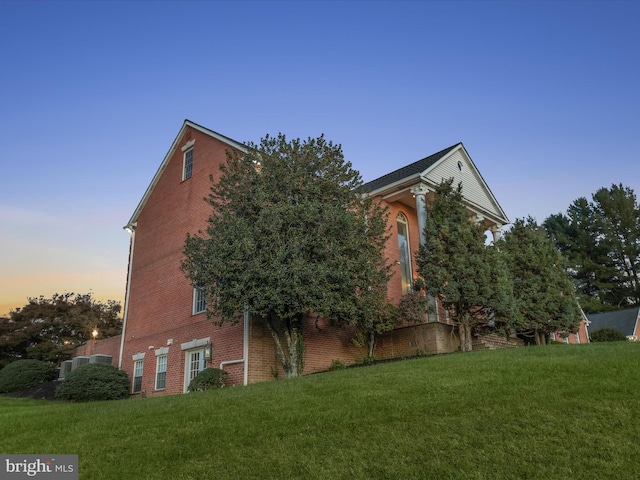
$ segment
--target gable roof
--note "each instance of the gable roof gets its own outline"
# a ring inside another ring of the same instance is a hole
[[[635,308],[586,315],[590,323],[589,324],[588,329],[591,333],[604,328],[614,328],[627,336],[631,336],[635,335],[636,326],[639,319],[640,311],[640,307],[633,307]]]
[[[423,172],[428,169],[456,147],[463,144],[462,143],[458,143],[404,167],[403,167],[364,184],[363,189],[368,192],[372,192],[390,185],[396,182]]]
[[[220,141],[238,150],[246,152],[246,146],[241,143],[189,120],[185,119],[181,128],[155,174],[150,184],[147,188],[142,198],[129,221],[124,228],[126,229],[134,227],[140,213],[167,166],[177,147],[180,140],[188,128],[192,128]]]
[[[469,207],[477,212],[492,218],[495,222],[505,225],[509,223],[509,219],[499,204],[462,143],[460,142],[422,159],[364,184],[363,189],[371,195],[392,196],[403,190],[420,183],[432,189],[445,179],[453,178],[455,183],[462,183],[462,194]]]

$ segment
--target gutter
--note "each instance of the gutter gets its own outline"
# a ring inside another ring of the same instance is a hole
[[[122,365],[123,353],[126,329],[130,296],[132,267],[134,249],[135,239],[135,224],[130,224],[123,228],[130,232],[130,244],[129,261],[127,279],[127,285],[125,297],[125,304],[123,316],[123,324],[121,336],[120,349],[118,361],[118,368],[121,369]]]
[[[233,364],[244,363],[243,382],[244,386],[248,385],[248,355],[249,333],[249,313],[246,308],[244,314],[243,337],[243,358],[236,360],[230,360],[221,362],[219,367],[222,371],[224,366]]]

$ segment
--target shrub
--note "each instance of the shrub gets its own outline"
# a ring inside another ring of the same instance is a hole
[[[47,362],[29,359],[27,360],[18,360],[11,363],[4,367],[0,372],[0,393],[6,393],[19,391],[28,389],[41,384],[55,379],[57,375],[55,366]]]
[[[129,378],[126,372],[122,371],[111,365],[105,364],[88,364],[80,367],[67,374],[62,384],[56,392],[56,399],[71,400],[81,402],[105,400],[114,400],[128,398],[129,394]]]
[[[331,364],[328,370],[328,371],[332,371],[341,370],[346,368],[346,365],[341,361],[337,359],[333,359]]]
[[[626,341],[627,339],[625,335],[621,332],[613,328],[603,328],[590,334],[590,340],[593,342],[601,342],[622,341]]]
[[[221,388],[225,386],[225,382],[228,376],[228,372],[217,368],[206,368],[198,373],[198,374],[190,383],[188,387],[188,391],[202,391],[217,388]]]

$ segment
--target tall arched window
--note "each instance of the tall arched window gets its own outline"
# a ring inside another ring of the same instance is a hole
[[[410,292],[412,287],[412,277],[411,258],[407,219],[404,214],[400,213],[397,216],[397,221],[398,241],[400,265],[401,275],[402,293],[406,294]]]

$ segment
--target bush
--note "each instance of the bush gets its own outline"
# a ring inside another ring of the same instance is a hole
[[[346,368],[346,365],[341,361],[337,359],[333,359],[331,364],[328,370],[328,371],[332,371],[341,370]]]
[[[62,384],[56,391],[56,399],[71,400],[80,402],[124,399],[129,397],[129,378],[127,373],[111,365],[105,364],[88,364],[80,367],[67,374]]]
[[[626,341],[627,339],[625,335],[621,332],[613,328],[603,328],[590,334],[590,340],[593,342],[601,342],[622,341]]]
[[[228,376],[228,372],[217,368],[206,368],[198,373],[198,374],[190,383],[188,387],[188,391],[202,391],[217,388],[221,388],[225,386],[225,382]]]
[[[45,361],[30,360],[18,360],[11,363],[4,367],[0,372],[0,393],[6,393],[19,391],[28,389],[41,384],[55,379],[57,375],[56,366]]]

